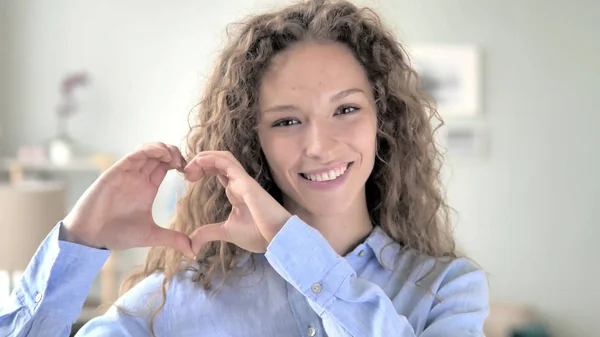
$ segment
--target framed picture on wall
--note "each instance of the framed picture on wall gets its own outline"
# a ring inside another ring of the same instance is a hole
[[[435,45],[413,45],[408,51],[413,65],[419,75],[422,89],[434,98],[437,103],[437,108],[442,118],[467,117],[473,117],[479,114],[480,105],[479,62],[479,50],[473,46]]]

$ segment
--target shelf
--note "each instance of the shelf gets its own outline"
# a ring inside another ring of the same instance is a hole
[[[101,172],[106,169],[106,165],[101,165],[90,158],[76,158],[67,164],[58,166],[48,162],[43,162],[39,163],[33,162],[20,162],[19,160],[12,158],[0,158],[0,172],[2,171],[9,172],[14,165],[21,170],[30,171],[62,172]]]
[[[80,172],[100,175],[114,163],[113,157],[104,153],[97,153],[86,157],[79,157],[73,158],[67,165],[55,165],[47,161],[35,162],[21,161],[16,158],[6,157],[0,157],[0,173],[7,172],[9,177],[10,186],[18,186],[24,188],[51,188],[56,182],[51,180],[49,181],[34,179],[23,179],[30,174],[42,172],[51,174],[60,173],[76,173]],[[118,294],[117,265],[117,255],[112,253],[100,272],[99,278],[100,286],[99,303],[103,304],[112,303],[116,300]],[[97,309],[97,305],[88,303],[82,310],[78,319],[78,323],[85,322],[102,313]]]

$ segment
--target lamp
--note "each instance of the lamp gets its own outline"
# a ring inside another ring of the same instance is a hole
[[[0,184],[0,301],[9,296],[11,289],[11,282],[13,287],[29,263],[41,243],[52,229],[66,214],[66,189],[64,185],[59,183],[41,182]]]

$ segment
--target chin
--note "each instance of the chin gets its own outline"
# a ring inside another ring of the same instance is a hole
[[[306,212],[312,216],[321,217],[332,217],[341,216],[347,214],[351,209],[354,200],[350,200],[345,196],[331,196],[328,198],[312,198],[307,202],[303,202],[299,203],[300,207]]]

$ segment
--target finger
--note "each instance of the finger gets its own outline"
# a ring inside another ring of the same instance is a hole
[[[142,174],[147,175],[151,175],[152,172],[161,164],[166,164],[162,161],[156,160],[147,160],[143,165],[140,171],[141,171]]]
[[[190,236],[191,244],[192,251],[196,254],[199,252],[203,245],[209,242],[216,241],[228,241],[228,235],[225,228],[225,222],[221,222],[217,223],[204,225],[195,230]]]
[[[200,151],[194,158],[194,159],[206,156],[222,156],[224,157],[228,155],[226,154],[231,152],[227,151]]]
[[[219,171],[217,168],[213,167],[200,166],[200,165],[195,164],[186,169],[188,171],[184,171],[184,177],[189,181],[197,181],[204,178],[204,177],[218,175]]]
[[[217,177],[219,181],[223,187],[227,187],[228,185],[229,179],[225,176],[219,173],[218,172]]]
[[[236,188],[234,192],[234,184],[230,184],[228,181],[228,185],[225,188],[225,190],[226,196],[232,206],[235,206],[242,207],[244,203],[244,199],[243,198],[239,192],[240,188]]]
[[[195,156],[194,159],[207,156],[214,156],[226,158],[236,165],[242,169],[244,169],[243,165],[240,163],[230,151],[202,151]],[[189,162],[191,163],[193,160]]]
[[[203,178],[206,175],[212,175],[219,174],[223,175],[231,180],[242,177],[245,172],[243,169],[234,164],[232,160],[223,156],[207,155],[208,156],[197,157],[192,160],[185,169],[186,179],[192,181],[196,181]]]
[[[169,165],[168,169],[176,169],[181,172],[183,167],[182,163],[185,162],[179,150],[176,146],[172,145],[168,145],[161,143],[156,143],[155,147],[156,146],[162,149],[165,149],[169,151]],[[143,165],[141,169],[142,174],[151,175],[160,164],[165,162],[163,161],[151,160],[147,160]]]
[[[178,147],[174,145],[167,145],[174,163],[174,167],[179,171],[183,170],[185,160],[184,160],[180,151]]]
[[[164,162],[168,162],[172,160],[169,149],[165,146],[166,147],[159,146],[156,144],[148,144],[144,145],[134,152],[131,153],[124,157],[117,165],[122,166],[120,167],[126,171],[141,171],[144,166],[148,161],[153,159]]]
[[[181,162],[180,169],[177,170],[182,173],[184,172],[184,168],[187,166],[187,162],[185,158],[181,152],[179,152],[180,154],[180,158]]]
[[[192,249],[191,241],[189,237],[182,233],[174,230],[161,227],[156,225],[153,229],[148,239],[147,246],[165,246],[173,248],[183,253],[186,257],[193,258],[195,254]]]
[[[166,175],[169,170],[174,168],[172,163],[171,162],[167,163],[162,162],[164,163],[161,163],[150,173],[149,178],[150,182],[155,186],[160,186],[162,183]]]
[[[141,173],[145,175],[150,175],[154,172],[156,168],[162,165],[167,171],[171,169],[177,169],[177,165],[174,160],[168,161],[170,162],[165,162],[154,160],[148,160],[144,165],[141,170]]]
[[[246,169],[243,166],[235,156],[229,151],[223,151],[223,155],[227,157],[240,168],[244,170]]]

